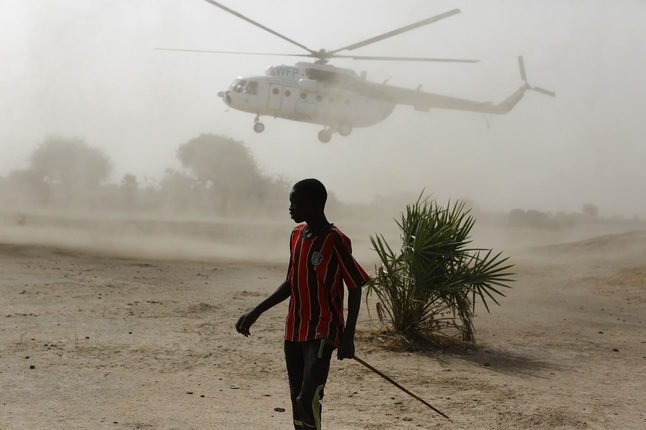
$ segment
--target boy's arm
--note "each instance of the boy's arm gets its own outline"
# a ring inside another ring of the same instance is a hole
[[[250,335],[249,329],[262,313],[290,297],[291,289],[289,282],[285,282],[277,288],[277,290],[255,307],[255,308],[241,316],[236,323],[236,331],[246,336]]]
[[[340,339],[340,347],[337,353],[337,357],[341,360],[345,358],[353,358],[355,350],[354,341],[355,330],[359,312],[361,301],[361,287],[358,287],[348,292],[348,312],[345,329]]]

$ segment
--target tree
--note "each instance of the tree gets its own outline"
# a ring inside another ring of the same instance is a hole
[[[132,174],[128,173],[123,176],[121,181],[120,188],[121,194],[123,198],[123,202],[126,210],[131,210],[135,208],[137,204],[137,200],[138,184],[137,178]]]
[[[420,196],[416,203],[407,207],[397,224],[401,232],[402,243],[399,253],[394,252],[382,235],[369,238],[381,261],[375,275],[367,285],[367,296],[375,294],[378,300],[377,313],[381,321],[388,320],[391,329],[407,338],[412,338],[437,333],[448,334],[450,329],[456,329],[461,340],[470,343],[474,342],[473,318],[478,298],[489,312],[488,299],[498,304],[495,296],[505,296],[497,287],[508,288],[511,265],[504,265],[508,258],[500,258],[501,254],[492,255],[492,250],[466,248],[470,242],[469,235],[475,221],[464,208],[464,204],[457,202],[451,207],[442,208],[434,201]]]
[[[254,179],[259,176],[256,165],[247,148],[240,142],[224,136],[209,134],[203,134],[178,147],[177,156],[184,167],[190,169],[200,181],[213,181],[215,185],[222,185],[228,183],[232,177],[238,178],[244,176]]]
[[[598,208],[596,205],[592,204],[584,204],[582,208],[582,213],[586,218],[591,219],[597,219],[599,215],[598,214]]]
[[[177,156],[183,167],[189,170],[197,181],[198,188],[195,192],[206,190],[216,210],[221,213],[231,214],[254,208],[258,204],[271,207],[277,203],[270,200],[269,196],[275,196],[277,188],[281,189],[282,198],[286,200],[286,193],[282,190],[283,182],[270,179],[261,174],[255,162],[248,149],[240,142],[224,136],[209,134],[204,134],[183,144],[177,149]]]
[[[106,180],[111,170],[111,162],[102,150],[88,145],[83,139],[77,137],[73,138],[65,138],[56,136],[46,138],[32,153],[29,159],[30,165],[29,170],[42,183],[52,188],[59,188],[68,199],[82,196],[87,198],[87,193],[94,192],[102,182]]]
[[[199,209],[200,198],[204,192],[201,188],[196,187],[195,179],[181,172],[171,169],[166,169],[164,176],[161,181],[160,185],[161,189],[161,195],[159,196],[165,208],[185,213],[190,209]]]
[[[5,204],[41,204],[49,202],[49,187],[45,184],[30,170],[15,170],[10,173],[4,181],[2,193],[5,200]]]

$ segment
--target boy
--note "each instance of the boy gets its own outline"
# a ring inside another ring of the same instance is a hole
[[[316,179],[305,179],[295,184],[291,190],[289,211],[292,219],[299,224],[292,232],[290,240],[291,250],[287,279],[276,291],[252,310],[240,317],[236,324],[236,330],[245,336],[250,336],[249,329],[262,313],[290,297],[289,309],[286,321],[284,350],[290,388],[294,426],[296,430],[321,429],[321,401],[328,373],[333,347],[318,337],[323,336],[339,344],[338,359],[354,357],[354,334],[361,301],[361,288],[370,278],[351,255],[351,241],[325,218],[324,210],[327,195],[324,185]],[[345,328],[343,313],[344,281],[348,289],[348,313]]]

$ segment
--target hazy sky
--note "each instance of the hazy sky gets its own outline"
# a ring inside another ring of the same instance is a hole
[[[200,0],[0,0],[0,175],[25,166],[28,155],[47,135],[78,136],[105,150],[114,163],[114,183],[128,172],[140,178],[159,178],[167,167],[177,168],[176,147],[201,133],[222,133],[246,143],[265,173],[281,175],[293,180],[311,176],[321,178],[341,200],[365,200],[402,191],[417,194],[424,188],[441,200],[465,198],[488,210],[532,209],[577,212],[587,203],[597,204],[602,215],[646,216],[646,78],[646,0],[595,0],[385,1],[221,0],[225,4],[311,48],[335,49],[458,7],[462,14],[353,52],[359,54],[480,58],[480,64],[429,64],[335,61],[334,65],[367,71],[369,80],[413,88],[422,83],[425,91],[477,100],[499,102],[521,85],[516,56],[523,54],[530,83],[557,92],[555,99],[530,91],[511,114],[493,117],[489,127],[481,114],[435,110],[425,113],[400,105],[386,121],[369,128],[355,129],[349,137],[334,136],[329,144],[318,143],[319,126],[264,117],[265,133],[253,133],[253,115],[229,110],[215,94],[238,76],[261,75],[270,64],[293,64],[291,58],[166,52],[155,47],[286,53],[299,53],[298,48]]]

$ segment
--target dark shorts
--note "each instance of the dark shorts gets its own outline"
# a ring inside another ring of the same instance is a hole
[[[322,339],[310,341],[300,342],[285,341],[285,356],[290,388],[294,425],[296,430],[307,429],[321,430],[321,412],[322,408],[320,402],[324,394],[324,387],[327,379],[333,348]]]

